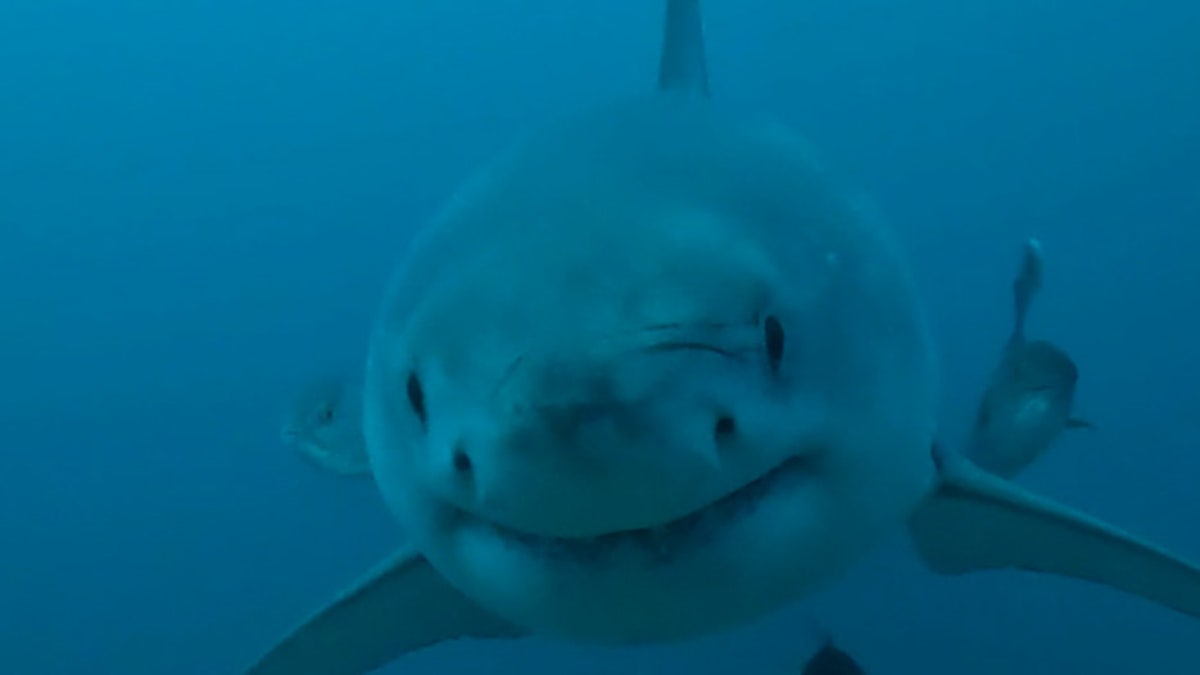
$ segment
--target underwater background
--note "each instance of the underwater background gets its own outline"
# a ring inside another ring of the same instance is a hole
[[[297,390],[318,375],[357,370],[384,282],[412,233],[474,168],[523,133],[579,108],[649,88],[656,73],[662,11],[660,1],[444,0],[437,2],[5,0],[0,9],[0,672],[14,675],[235,673],[390,550],[402,537],[369,483],[324,474],[282,446],[279,419]],[[946,438],[960,442],[1011,323],[1011,282],[1024,238],[1038,236],[1047,254],[1046,285],[1031,313],[1029,333],[1064,345],[1082,370],[1075,409],[1098,428],[1069,434],[1019,481],[1196,560],[1200,554],[1200,3],[1188,1],[707,0],[705,10],[713,90],[724,103],[769,112],[810,138],[833,169],[869,194],[892,222],[911,256],[943,357]],[[447,644],[405,657],[383,672],[413,674],[495,672],[797,674],[814,645],[814,625],[826,628],[873,674],[1194,674],[1200,671],[1200,625],[1144,600],[1080,582],[1011,572],[945,579],[924,571],[899,532],[835,586],[788,611],[742,630],[686,644],[613,650],[531,640]]]

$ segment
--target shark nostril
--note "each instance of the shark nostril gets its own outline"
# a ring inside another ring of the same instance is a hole
[[[727,415],[723,415],[717,418],[714,428],[714,437],[718,442],[732,435],[736,430],[736,423],[733,417]]]
[[[460,448],[455,450],[452,458],[454,469],[459,473],[469,473],[472,469],[472,462],[468,454]]]

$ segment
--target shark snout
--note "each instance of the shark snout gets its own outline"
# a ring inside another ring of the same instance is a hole
[[[732,456],[738,423],[735,415],[720,406],[693,404],[687,408],[646,401],[630,402],[601,399],[548,404],[531,407],[518,417],[505,417],[510,424],[493,426],[490,433],[475,433],[455,439],[445,456],[443,476],[452,475],[454,500],[463,509],[488,520],[525,533],[561,537],[585,537],[655,526],[699,510],[757,476],[745,473],[743,463]]]

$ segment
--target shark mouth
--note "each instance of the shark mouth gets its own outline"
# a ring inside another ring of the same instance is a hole
[[[489,521],[481,521],[509,546],[523,549],[540,557],[580,562],[602,561],[608,556],[623,551],[635,551],[655,563],[669,563],[675,556],[702,546],[720,534],[722,526],[750,516],[763,500],[773,492],[805,482],[814,472],[814,457],[809,455],[791,457],[767,473],[696,511],[656,526],[617,531],[591,537],[560,537],[531,534]]]

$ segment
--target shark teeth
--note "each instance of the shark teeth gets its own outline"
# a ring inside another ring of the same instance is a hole
[[[486,523],[509,545],[532,551],[538,555],[561,560],[602,563],[609,556],[619,551],[636,551],[655,563],[668,563],[681,553],[703,545],[719,532],[721,523],[746,517],[751,514],[764,497],[773,491],[778,484],[789,478],[803,478],[814,470],[812,464],[807,457],[793,457],[766,474],[722,498],[697,511],[661,525],[631,530],[619,531],[590,537],[570,538],[529,534],[494,523]]]

